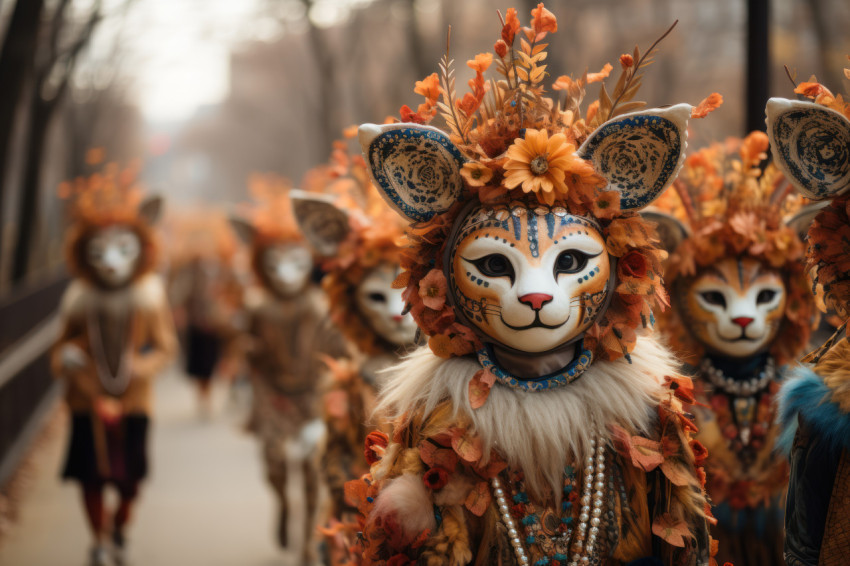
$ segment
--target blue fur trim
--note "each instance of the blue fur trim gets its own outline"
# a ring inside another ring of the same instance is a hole
[[[819,376],[808,367],[797,367],[791,371],[779,394],[779,421],[783,429],[777,441],[777,450],[785,454],[790,454],[798,424],[798,415],[802,414],[804,419],[832,450],[850,450],[850,414],[843,412],[838,405],[830,401],[831,391]]]

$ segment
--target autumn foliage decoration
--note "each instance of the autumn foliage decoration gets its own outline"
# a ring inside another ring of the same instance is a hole
[[[326,274],[321,283],[328,297],[330,316],[336,327],[365,355],[374,355],[395,349],[375,333],[354,304],[355,289],[369,271],[385,263],[398,265],[401,257],[399,242],[403,234],[398,218],[381,199],[371,181],[362,156],[350,153],[347,140],[340,140],[335,143],[329,162],[311,170],[305,176],[301,186],[307,190],[334,196],[337,206],[348,210],[350,231],[346,239],[341,243],[336,255],[322,261],[322,268]],[[346,130],[346,137],[352,137],[356,130]]]
[[[730,139],[723,143],[716,143],[689,156],[674,186],[676,190],[667,192],[656,204],[659,209],[677,216],[690,230],[690,234],[671,255],[667,263],[665,275],[669,288],[674,288],[679,282],[694,276],[702,269],[726,257],[750,257],[783,274],[787,291],[786,308],[781,328],[770,352],[781,365],[796,359],[808,341],[815,309],[803,263],[804,245],[797,233],[783,222],[803,205],[801,197],[794,196],[780,171],[772,163],[761,168],[761,163],[767,157],[768,139],[764,132],[753,132],[743,139]],[[675,308],[661,319],[677,351],[690,353],[690,362],[698,360],[704,353],[702,348],[690,335]]]
[[[638,48],[619,57],[620,77],[610,95],[603,82],[614,68],[608,63],[598,73],[557,77],[547,97],[547,35],[558,30],[557,18],[541,4],[531,11],[531,26],[523,27],[514,8],[500,16],[502,28],[493,53],[478,54],[466,64],[475,73],[468,81],[469,91],[459,97],[456,91],[456,71],[448,47],[437,72],[416,83],[415,91],[426,99],[415,112],[406,105],[400,111],[401,121],[427,124],[438,115],[444,119],[450,139],[468,159],[461,171],[465,184],[464,201],[477,200],[486,207],[541,206],[595,219],[601,224],[610,255],[619,258],[617,294],[609,310],[586,335],[585,342],[598,358],[610,360],[629,355],[635,344],[638,330],[650,326],[653,306],[663,308],[669,303],[661,281],[661,265],[666,253],[656,248],[657,237],[653,228],[638,215],[619,210],[619,192],[608,190],[606,180],[595,171],[591,163],[576,155],[576,149],[606,120],[644,107],[646,103],[635,100],[645,69],[652,61],[661,37],[643,54]],[[474,331],[456,321],[453,309],[445,301],[446,283],[443,273],[443,252],[462,204],[428,221],[412,225],[407,232],[412,245],[402,253],[403,272],[396,282],[421,330],[428,335],[430,348],[441,357],[460,356],[472,353],[482,346]],[[696,118],[705,115],[723,102],[719,95],[712,95],[693,111]],[[581,111],[588,87],[601,82],[599,97]],[[484,77],[494,67],[497,78]]]

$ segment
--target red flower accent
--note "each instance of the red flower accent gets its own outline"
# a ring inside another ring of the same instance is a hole
[[[625,69],[630,67],[634,65],[634,60],[631,54],[626,53],[621,55],[619,59],[622,67]]]
[[[449,475],[447,471],[440,467],[435,467],[428,470],[423,476],[423,481],[426,487],[432,490],[438,490],[444,487],[449,482]]]
[[[389,441],[388,435],[380,431],[373,431],[368,434],[364,442],[365,446],[364,452],[367,463],[371,466],[382,458],[385,450],[388,445]]]
[[[508,47],[507,43],[502,39],[501,39],[496,42],[494,46],[494,50],[499,57],[503,58],[507,55]]]
[[[621,257],[618,263],[618,274],[621,279],[626,277],[639,279],[646,276],[649,268],[648,262],[642,253],[632,250]]]
[[[708,452],[706,448],[702,443],[695,439],[692,439],[690,445],[695,455],[695,463],[697,466],[701,466],[708,456]]]

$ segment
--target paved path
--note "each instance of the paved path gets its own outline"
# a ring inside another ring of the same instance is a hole
[[[276,548],[273,537],[275,506],[271,493],[264,483],[258,448],[254,440],[240,430],[243,403],[235,403],[223,385],[214,390],[214,416],[208,421],[200,420],[195,412],[194,393],[188,381],[176,375],[167,375],[158,382],[156,413],[151,441],[152,474],[145,485],[130,532],[130,566],[274,566],[295,564]],[[36,476],[23,501],[20,520],[0,547],[0,566],[86,566],[89,541],[76,485],[59,481],[58,475],[65,448],[67,429],[66,425],[36,456]]]

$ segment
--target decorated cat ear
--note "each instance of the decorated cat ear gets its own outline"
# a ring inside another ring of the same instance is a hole
[[[690,232],[686,225],[673,216],[657,210],[647,210],[640,213],[642,217],[656,224],[656,227],[663,249],[671,253],[686,239],[690,236]]]
[[[786,221],[786,225],[797,233],[801,240],[805,240],[807,236],[809,228],[817,215],[821,210],[829,206],[830,202],[829,200],[812,204],[804,207],[793,216]]]
[[[138,213],[140,218],[149,225],[155,225],[159,220],[161,216],[164,204],[164,199],[159,195],[153,195],[144,200],[139,207]]]
[[[795,101],[779,98],[771,98],[766,105],[767,131],[773,156],[777,165],[800,193],[814,201],[835,197],[850,189],[850,121],[840,113],[826,107],[808,101]]]
[[[300,230],[310,244],[322,256],[332,256],[336,254],[340,245],[346,238],[351,230],[348,216],[345,212],[334,205],[330,197],[293,189],[290,193],[293,205],[294,214],[298,222]]]
[[[229,221],[231,227],[241,241],[250,246],[254,241],[256,237],[256,230],[250,222],[238,216],[230,216]]]
[[[622,210],[639,210],[649,205],[674,181],[684,162],[687,139],[687,126],[692,107],[687,104],[679,104],[663,109],[654,109],[627,114],[612,119],[600,125],[582,145],[577,152],[579,156],[592,162],[596,171],[608,180],[608,188],[619,191],[621,196],[620,205]]]
[[[465,160],[459,150],[444,132],[432,127],[415,124],[402,123],[382,125],[366,124],[359,127],[359,139],[364,156],[381,195],[397,212],[412,222],[421,222],[447,211],[460,198],[464,185],[460,172]]]

